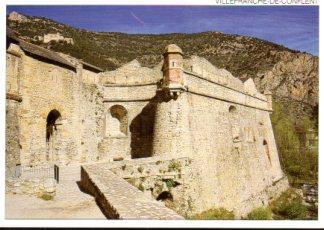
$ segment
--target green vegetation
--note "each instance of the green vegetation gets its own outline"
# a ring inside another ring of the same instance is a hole
[[[52,200],[53,200],[53,196],[49,194],[45,193],[43,193],[38,197],[40,198],[47,201]]]
[[[296,193],[294,189],[288,189],[288,190],[281,194],[281,196],[277,199],[272,202],[271,201],[270,207],[274,215],[274,219],[289,219],[293,220],[297,219],[298,220],[305,219],[307,216],[307,212],[308,210],[306,206],[302,204],[302,197],[298,194]]]
[[[166,179],[165,182],[167,186],[169,189],[174,187],[178,184],[172,179]]]
[[[168,167],[168,171],[170,172],[175,171],[179,171],[180,173],[181,169],[181,165],[180,162],[173,160],[172,160],[169,165]]]
[[[315,134],[317,131],[317,121],[312,119],[310,115],[306,113],[301,117],[295,117],[293,105],[291,104],[279,102],[273,102],[273,109],[274,111],[271,117],[278,149],[283,169],[287,175],[290,183],[297,186],[302,183],[317,183],[318,171],[318,151],[317,147],[311,149],[307,148],[306,141],[307,143],[307,132],[311,129],[315,130]]]
[[[272,218],[272,214],[270,208],[266,207],[260,207],[253,210],[253,211],[248,214],[247,219],[252,220],[271,220]]]
[[[195,215],[188,217],[188,219],[197,220],[232,220],[234,219],[234,215],[232,211],[229,211],[223,208],[218,208],[220,209],[211,209]]]

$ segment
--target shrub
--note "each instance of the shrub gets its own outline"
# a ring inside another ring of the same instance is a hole
[[[298,118],[295,115],[293,102],[289,104],[276,101],[274,101],[273,106],[274,111],[271,117],[276,141],[281,162],[284,171],[287,173],[289,181],[292,185],[313,181],[317,181],[318,163],[318,151],[316,147],[311,153],[306,147],[306,134],[309,129],[316,130],[316,121],[311,116],[306,114]]]
[[[305,219],[307,214],[307,208],[306,206],[302,204],[302,199],[300,195],[296,193],[293,189],[288,189],[288,190],[281,194],[281,196],[277,199],[272,202],[271,202],[270,206],[272,211],[275,215],[275,219]]]
[[[175,187],[176,184],[174,180],[172,179],[168,179],[164,182],[166,182],[166,186],[170,189],[170,188]]]
[[[234,218],[234,213],[223,208],[219,208],[217,209],[211,209],[195,215],[188,218],[190,219],[203,220],[233,220]]]
[[[307,214],[307,207],[300,202],[298,201],[293,201],[293,202],[287,205],[284,205],[282,206],[280,211],[281,215],[286,216],[290,219],[305,219]]]
[[[270,208],[262,207],[260,207],[253,210],[253,211],[248,214],[247,219],[252,220],[271,220],[272,218],[272,214]]]

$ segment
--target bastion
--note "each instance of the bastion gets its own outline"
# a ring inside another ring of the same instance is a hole
[[[267,204],[288,187],[288,181],[281,168],[270,117],[272,110],[271,92],[267,90],[262,94],[257,90],[252,78],[242,82],[223,69],[219,69],[203,58],[194,56],[184,60],[182,50],[175,44],[168,45],[163,52],[164,61],[153,68],[143,67],[135,60],[113,71],[106,71],[76,58],[42,48],[24,41],[15,35],[13,31],[7,31],[7,83],[6,106],[6,170],[7,192],[13,182],[25,180],[27,174],[37,178],[38,183],[48,181],[48,177],[55,179],[51,172],[45,179],[43,174],[37,174],[34,169],[41,168],[65,167],[80,165],[88,181],[98,172],[104,178],[102,174],[106,171],[108,176],[113,173],[139,189],[148,197],[161,201],[169,208],[185,217],[212,208],[225,208],[234,212],[237,217],[244,216],[254,208]],[[94,188],[83,188],[92,192]],[[89,181],[85,186],[92,186]],[[21,192],[25,192],[22,185]]]

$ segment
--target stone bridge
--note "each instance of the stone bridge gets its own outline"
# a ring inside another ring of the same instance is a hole
[[[163,202],[160,202],[148,196],[126,181],[109,170],[98,170],[97,165],[92,165],[81,166],[81,180],[80,184],[83,190],[95,197],[97,203],[106,217],[109,219],[155,219],[178,220],[185,219],[174,211],[166,207]]]

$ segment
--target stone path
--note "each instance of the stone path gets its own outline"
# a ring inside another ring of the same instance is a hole
[[[81,192],[76,182],[80,180],[80,166],[71,166],[67,167],[60,167],[60,181],[57,186],[56,195],[53,200],[47,201],[41,199],[34,196],[11,194],[6,194],[6,206],[5,213],[6,219],[106,219],[97,205],[93,197],[85,193]]]
[[[184,218],[165,206],[162,202],[157,201],[151,197],[146,195],[123,179],[119,177],[110,171],[99,171],[96,165],[89,165],[87,166],[83,166],[81,183],[84,189],[95,196],[103,211],[107,218],[116,219],[160,219],[169,220],[184,219]]]

